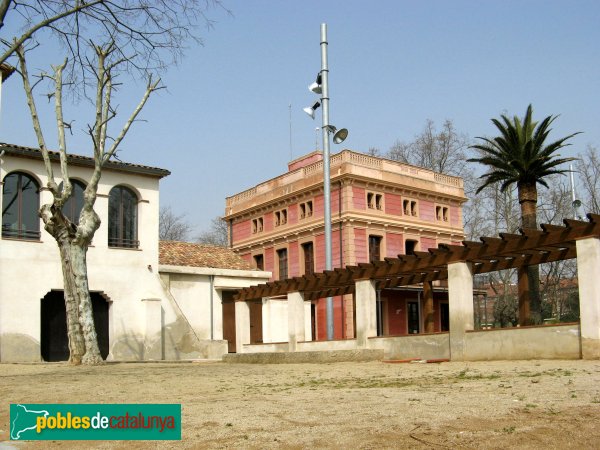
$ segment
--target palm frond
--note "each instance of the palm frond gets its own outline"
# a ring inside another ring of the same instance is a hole
[[[474,162],[488,166],[490,171],[481,176],[483,183],[478,189],[477,194],[491,184],[502,182],[501,190],[506,190],[511,185],[517,183],[537,183],[547,187],[544,178],[551,174],[560,174],[565,173],[566,169],[560,169],[559,166],[575,158],[561,158],[556,152],[561,148],[570,145],[567,141],[580,133],[574,133],[549,144],[545,144],[551,131],[551,125],[558,116],[547,116],[540,122],[533,121],[533,108],[530,103],[522,119],[515,115],[512,119],[502,114],[499,119],[490,119],[500,133],[495,138],[477,137],[481,142],[470,147],[481,152],[481,156],[476,158],[470,158],[468,162]]]

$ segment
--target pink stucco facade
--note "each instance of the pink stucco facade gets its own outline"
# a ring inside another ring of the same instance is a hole
[[[380,258],[402,256],[411,245],[414,250],[425,251],[442,243],[450,244],[464,240],[461,209],[465,200],[462,179],[437,174],[429,170],[345,150],[331,157],[332,264],[334,268],[368,262],[372,254],[370,245],[379,245]],[[264,270],[273,271],[273,280],[278,276],[278,249],[287,248],[287,268],[289,277],[304,275],[308,248],[312,246],[314,270],[319,273],[325,269],[324,211],[322,157],[321,153],[312,153],[289,164],[287,172],[227,199],[225,219],[229,222],[232,235],[232,248],[243,255],[264,255]],[[336,337],[348,337],[352,332],[352,296],[337,298],[335,304],[335,319],[342,331],[336,331]],[[317,339],[323,339],[324,305],[323,301],[315,301],[313,323]],[[287,219],[285,224],[276,225],[276,213],[285,210]],[[263,231],[252,232],[252,220],[260,220],[264,223]],[[446,208],[448,221],[437,215],[438,207]]]

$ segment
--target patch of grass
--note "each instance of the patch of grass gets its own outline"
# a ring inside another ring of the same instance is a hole
[[[455,378],[462,380],[492,380],[497,379],[501,377],[501,375],[497,373],[493,373],[488,375],[486,375],[479,373],[468,373],[468,369],[464,369],[457,374]]]
[[[540,372],[533,372],[535,373],[530,372],[526,371],[528,372],[521,372],[517,375],[520,377],[538,377],[542,376],[542,373]]]
[[[510,434],[514,433],[515,429],[516,429],[515,426],[507,426],[509,427],[505,427],[501,430],[505,433]]]
[[[536,404],[528,403],[524,406],[527,408],[536,408],[539,406]]]

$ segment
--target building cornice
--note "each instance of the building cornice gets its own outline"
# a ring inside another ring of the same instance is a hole
[[[437,173],[430,170],[386,159],[374,157],[346,149],[336,154],[331,157],[331,179],[333,183],[344,177],[367,180],[372,183],[374,178],[384,186],[395,186],[399,189],[406,187],[417,192],[436,193],[435,186],[443,187],[443,191],[439,191],[439,195],[443,197],[451,197],[462,203],[466,200],[463,191],[463,180],[460,178]],[[226,218],[231,219],[239,214],[236,209],[242,212],[259,210],[274,201],[282,202],[306,190],[310,191],[322,183],[323,161],[318,161],[266,181],[226,199]],[[406,178],[407,183],[401,183],[382,178],[386,173],[388,177]],[[308,186],[295,189],[294,184],[314,178],[314,182],[308,181]],[[414,187],[420,183],[432,183],[431,187]],[[354,172],[354,168],[367,172],[374,171],[363,175]],[[449,190],[456,190],[457,194],[451,194]],[[381,176],[373,177],[374,172]]]
[[[267,280],[271,278],[272,273],[267,271],[249,270],[224,269],[220,268],[197,267],[189,266],[159,265],[158,269],[159,273],[163,273],[180,274],[218,276],[241,278],[250,278],[263,279]]]
[[[105,169],[161,178],[171,175],[169,170],[148,166],[136,164],[113,161],[108,161],[103,166]],[[4,143],[0,143],[0,152],[10,156],[19,157],[38,160],[42,161],[42,156],[39,149],[15,145]],[[93,158],[79,155],[68,154],[68,163],[75,166],[94,168],[95,164]],[[60,162],[60,153],[53,151],[49,151],[49,156],[51,161],[56,163]]]

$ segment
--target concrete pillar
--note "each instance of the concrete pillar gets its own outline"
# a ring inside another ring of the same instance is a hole
[[[235,316],[236,338],[236,353],[244,353],[244,345],[250,343],[250,308],[248,303],[243,301],[237,301],[235,304]]]
[[[434,305],[433,298],[433,289],[432,282],[423,282],[423,305],[424,327],[424,333],[434,333],[435,329]]]
[[[375,280],[357,280],[355,286],[356,312],[356,334],[357,346],[360,348],[366,348],[368,344],[368,338],[373,337],[377,335],[376,313],[376,295]]]
[[[162,314],[161,299],[152,298],[150,299],[143,299],[142,301],[145,307],[145,325],[144,346],[145,352],[143,356],[144,360],[163,360],[162,329]]]
[[[580,323],[581,335],[581,350],[583,359],[600,359],[600,289],[598,289],[598,278],[600,274],[600,239],[596,238],[589,238],[576,241],[577,262],[579,290]]]
[[[289,351],[294,353],[297,349],[297,343],[305,340],[305,322],[304,317],[305,313],[304,308],[304,295],[299,292],[292,292],[287,295],[288,313],[288,335]]]
[[[212,308],[213,340],[223,340],[223,320],[222,297],[222,290],[217,289],[213,286],[212,296],[213,302]]]
[[[473,288],[473,280],[472,267],[471,263],[461,262],[448,264],[448,282],[450,341],[450,352],[451,360],[458,361],[465,360],[465,338],[466,330],[474,330]]]
[[[305,341],[313,341],[315,336],[312,336],[312,324],[311,309],[311,305],[312,305],[310,301],[304,301],[304,317],[305,319],[304,330],[305,336],[304,334]]]
[[[263,343],[269,343],[273,342],[271,334],[271,319],[272,315],[271,310],[271,301],[267,298],[262,298],[262,315],[263,337]]]

